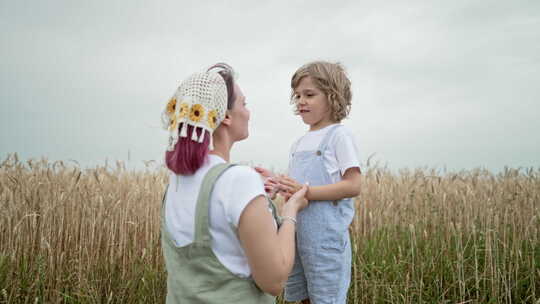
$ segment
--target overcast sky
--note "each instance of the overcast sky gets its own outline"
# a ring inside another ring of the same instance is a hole
[[[130,166],[139,166],[144,159],[162,161],[167,135],[160,127],[160,114],[168,99],[186,76],[222,60],[236,69],[251,112],[250,138],[233,146],[232,161],[247,161],[281,170],[286,169],[289,145],[307,129],[289,105],[290,77],[299,66],[313,60],[337,61],[345,65],[353,85],[353,104],[350,117],[343,122],[355,133],[362,163],[374,153],[372,160],[394,169],[424,167],[458,170],[482,167],[497,171],[506,166],[540,167],[540,1],[267,1],[12,1],[0,0],[0,84],[0,158],[4,159],[9,152],[17,152],[23,159],[44,156],[52,160],[76,160],[84,166],[102,164],[105,159],[127,161],[130,151]]]

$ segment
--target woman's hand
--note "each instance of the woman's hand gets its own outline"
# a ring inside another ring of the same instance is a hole
[[[308,206],[308,201],[306,198],[306,193],[308,189],[308,184],[303,184],[305,185],[301,185],[300,189],[293,194],[288,198],[287,203],[283,207],[282,211],[282,215],[287,216],[291,216],[295,217],[298,212]]]
[[[264,179],[275,176],[275,174],[269,170],[261,167],[256,166],[254,167],[253,167],[255,171],[261,175]]]

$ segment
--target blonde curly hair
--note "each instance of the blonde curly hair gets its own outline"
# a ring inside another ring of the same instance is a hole
[[[332,113],[331,118],[336,122],[340,122],[350,114],[352,96],[351,87],[351,83],[343,67],[340,63],[333,63],[322,61],[313,61],[302,66],[293,74],[291,81],[291,104],[296,105],[294,90],[303,78],[309,76],[320,91],[321,90],[326,96]],[[295,107],[295,114],[298,114],[298,109]]]

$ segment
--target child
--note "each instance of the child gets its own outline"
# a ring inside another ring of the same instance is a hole
[[[348,228],[352,221],[354,213],[353,197],[358,196],[360,189],[360,170],[356,147],[351,132],[339,122],[349,114],[351,103],[350,82],[341,65],[327,62],[312,62],[301,67],[296,71],[291,80],[292,102],[295,106],[295,114],[300,115],[304,123],[309,126],[309,131],[292,145],[290,153],[289,176],[274,176],[266,169],[256,168],[262,175],[268,177],[265,187],[271,194],[281,190],[286,199],[304,184],[309,183],[306,197],[309,201],[309,205],[297,215],[297,253],[294,265],[285,289],[285,301],[308,303],[345,303],[350,281],[351,259],[351,249]]]

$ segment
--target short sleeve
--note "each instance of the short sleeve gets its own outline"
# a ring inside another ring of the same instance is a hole
[[[357,167],[360,169],[359,155],[358,151],[353,134],[345,127],[337,128],[334,140],[334,144],[337,163],[342,176],[349,168]]]
[[[264,186],[258,173],[251,168],[246,166],[235,166],[226,171],[220,179],[225,182],[219,184],[220,198],[223,205],[225,214],[229,223],[236,228],[238,227],[239,220],[242,213],[246,206],[255,198],[260,195],[265,195]]]

